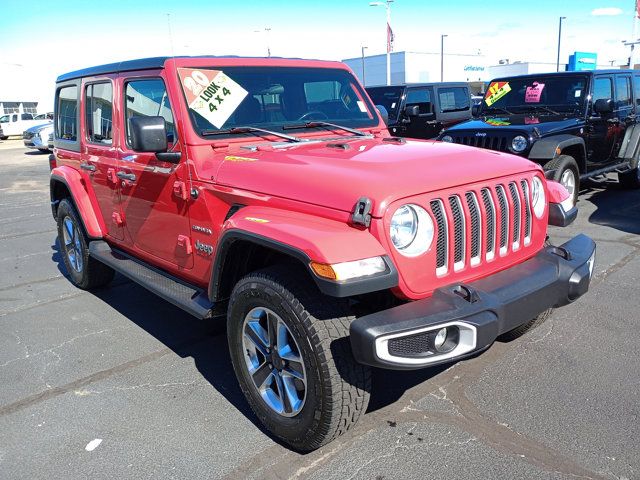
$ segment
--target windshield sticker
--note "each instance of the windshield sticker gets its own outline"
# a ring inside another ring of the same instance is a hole
[[[492,105],[510,92],[511,88],[508,82],[492,82],[489,87],[486,94],[485,98],[485,102],[488,107]]]
[[[539,124],[540,123],[539,118],[535,117],[525,117],[524,120],[525,125],[535,124]]]
[[[198,113],[216,127],[220,129],[248,94],[246,90],[220,70],[202,70],[186,68],[177,68],[179,77],[190,109]]]
[[[581,90],[582,89],[577,89],[576,91],[575,89],[574,96],[576,98],[580,98],[582,93]]]
[[[525,103],[540,103],[542,92],[545,86],[546,85],[542,83],[534,82],[532,86],[526,88],[525,97]]]
[[[359,108],[360,112],[365,113],[367,113],[367,109],[363,101],[357,100],[357,104]]]

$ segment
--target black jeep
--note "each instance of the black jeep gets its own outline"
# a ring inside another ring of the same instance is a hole
[[[543,165],[547,178],[561,182],[577,200],[580,181],[585,179],[602,180],[606,173],[618,172],[620,183],[629,188],[640,188],[640,170],[639,166],[640,128],[636,119],[636,111],[640,112],[640,70],[603,70],[587,72],[568,72],[528,75],[496,79],[491,82],[482,103],[474,108],[474,119],[449,128],[440,134],[439,140],[517,154]]]
[[[444,129],[471,118],[471,97],[468,83],[461,82],[444,82],[438,83],[404,84],[389,86],[366,87],[367,92],[375,104],[384,106],[388,113],[388,129],[395,136],[425,139],[433,139]]]

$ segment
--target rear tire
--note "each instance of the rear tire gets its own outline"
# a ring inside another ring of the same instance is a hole
[[[3,141],[8,139],[8,136],[0,136],[0,140],[4,140]]]
[[[553,170],[554,173],[551,179],[562,184],[566,188],[573,197],[574,205],[577,204],[580,187],[580,177],[578,165],[575,159],[568,155],[559,155],[559,156],[551,160],[544,165],[544,170],[547,171]]]
[[[60,250],[66,268],[73,285],[86,290],[99,287],[108,284],[114,277],[114,270],[89,256],[88,247],[88,240],[78,214],[75,208],[69,199],[62,199],[57,210],[58,238]]]
[[[618,173],[620,185],[624,188],[631,189],[636,189],[640,188],[640,161],[636,168],[627,172],[622,173]]]
[[[349,340],[349,326],[353,318],[344,302],[323,296],[306,274],[289,267],[277,266],[249,274],[237,283],[231,295],[228,312],[227,331],[231,360],[241,388],[251,408],[268,431],[296,450],[309,451],[320,447],[349,430],[366,410],[371,386],[371,369],[354,361]]]
[[[514,329],[499,336],[497,340],[504,342],[509,342],[514,340],[520,337],[529,331],[534,329],[538,327],[544,323],[551,315],[554,309],[551,308],[543,312],[533,319],[519,326]]]

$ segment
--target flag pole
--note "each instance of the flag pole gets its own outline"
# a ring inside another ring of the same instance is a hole
[[[391,2],[388,0],[386,2],[387,24],[387,53],[386,57],[387,67],[387,86],[391,85],[391,78],[390,55],[392,47],[392,40],[391,35],[392,37],[391,22]]]
[[[634,18],[633,27],[632,42],[637,42],[637,31],[638,17],[640,12],[639,7],[640,0],[634,0]],[[633,69],[635,64],[634,53],[634,45],[631,46],[631,51],[629,59],[629,68]]]

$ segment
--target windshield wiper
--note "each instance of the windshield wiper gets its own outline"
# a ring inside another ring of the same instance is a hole
[[[482,113],[483,113],[487,111],[494,111],[501,112],[505,113],[509,115],[512,115],[513,113],[505,108],[499,107],[485,107],[487,108],[483,108]]]
[[[294,129],[309,128],[314,128],[327,127],[335,129],[340,129],[354,134],[360,136],[367,136],[369,135],[358,130],[336,124],[331,123],[322,121],[311,121],[303,124],[295,125],[289,125],[281,127],[284,130]]]
[[[546,106],[542,105],[523,105],[515,108],[522,108],[527,110],[525,111],[532,111],[543,110],[549,113],[556,115],[560,115],[560,113]]]
[[[265,129],[255,127],[245,126],[241,126],[223,130],[202,130],[200,135],[206,136],[210,136],[228,134],[232,135],[248,133],[260,133],[274,136],[294,142],[302,142],[303,140],[299,138],[281,133]]]

